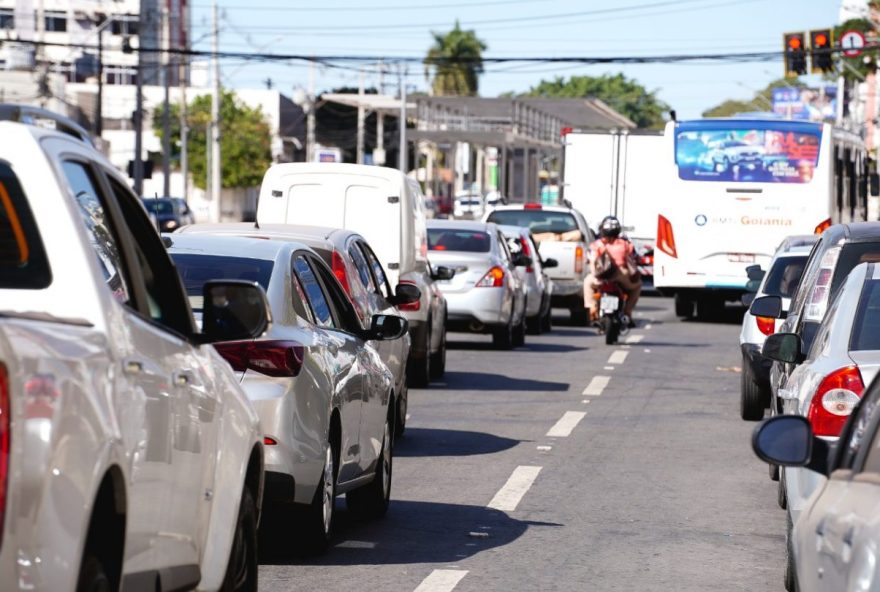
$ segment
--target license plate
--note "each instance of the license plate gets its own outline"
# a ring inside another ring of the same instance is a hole
[[[603,295],[600,300],[600,308],[602,312],[608,313],[612,313],[617,311],[619,306],[619,297],[612,295]]]
[[[728,253],[728,259],[730,262],[741,263],[754,263],[755,259],[755,254],[735,253]]]

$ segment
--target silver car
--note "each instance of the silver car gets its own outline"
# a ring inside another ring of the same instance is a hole
[[[521,255],[511,254],[504,236],[499,227],[492,223],[435,220],[428,222],[428,247],[430,263],[456,269],[453,279],[438,282],[448,306],[448,326],[452,330],[491,333],[495,347],[507,349],[524,344],[526,329],[526,291],[515,269],[526,262]]]
[[[384,269],[373,250],[362,236],[350,230],[301,225],[265,224],[256,229],[252,223],[234,223],[230,224],[201,224],[188,226],[180,232],[222,235],[260,237],[299,242],[314,250],[333,271],[355,307],[362,329],[369,329],[373,315],[382,314],[400,315],[397,306],[418,302],[421,296],[419,289],[411,283],[399,283],[393,293]],[[398,406],[395,412],[396,423],[395,436],[402,435],[405,429],[408,395],[407,376],[406,372],[412,337],[408,333],[399,339],[380,341],[371,344],[376,348],[385,364],[392,371],[395,397]],[[436,370],[442,373],[445,366],[445,340]]]
[[[528,228],[502,225],[500,228],[508,240],[508,246],[512,254],[527,258],[526,265],[517,267],[516,272],[525,286],[527,298],[526,305],[527,328],[531,334],[540,334],[551,329],[552,325],[551,299],[553,284],[544,270],[558,266],[556,259],[542,259],[537,245]]]
[[[169,251],[179,271],[196,314],[202,306],[198,298],[206,279],[244,279],[256,282],[265,288],[275,323],[268,333],[258,340],[221,343],[215,346],[232,366],[259,415],[265,446],[265,493],[267,501],[293,506],[300,515],[293,533],[303,547],[323,551],[331,536],[335,495],[346,492],[349,508],[366,515],[383,516],[389,501],[392,470],[392,442],[396,405],[393,378],[372,342],[400,338],[408,328],[405,319],[390,315],[373,315],[369,330],[362,328],[355,310],[330,268],[307,246],[294,242],[238,237],[186,234],[169,236]]]

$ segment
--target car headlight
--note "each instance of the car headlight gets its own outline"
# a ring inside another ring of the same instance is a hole
[[[177,228],[178,224],[176,220],[168,220],[164,225],[165,229],[172,229]]]

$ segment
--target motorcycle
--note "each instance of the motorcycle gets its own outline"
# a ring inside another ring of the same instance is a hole
[[[627,296],[616,282],[606,280],[601,283],[594,296],[599,300],[599,333],[605,335],[605,344],[610,345],[616,344],[620,335],[626,334],[629,330],[629,319],[624,311]]]

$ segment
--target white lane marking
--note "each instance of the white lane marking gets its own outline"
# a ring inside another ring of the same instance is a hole
[[[631,335],[627,337],[626,343],[631,344],[637,344],[641,342],[644,338],[645,336],[642,334],[639,334],[635,335]]]
[[[364,549],[373,549],[377,546],[375,542],[364,541],[350,540],[346,540],[335,545],[336,548]]]
[[[590,403],[590,400],[589,399],[585,399],[581,401],[583,402],[582,403],[586,404]]]
[[[617,350],[612,353],[607,362],[609,364],[620,364],[624,363],[627,357],[629,352],[625,350]]]
[[[650,330],[652,328],[652,324],[648,323],[645,327],[646,330]]]
[[[552,446],[544,445],[538,445],[537,448],[537,450],[542,451],[548,451],[552,450]]]
[[[451,592],[469,571],[465,570],[434,569],[419,585],[414,592]]]
[[[597,375],[593,377],[587,387],[583,390],[582,395],[587,395],[600,396],[610,381],[610,377]]]
[[[652,350],[647,348],[645,349],[644,350],[645,353],[650,353],[651,351]]]
[[[568,437],[574,429],[586,414],[586,412],[576,411],[567,411],[562,417],[546,434],[547,437]]]
[[[513,472],[505,484],[496,494],[486,507],[507,512],[513,511],[534,482],[542,467],[538,466],[518,466]]]
[[[615,369],[614,366],[605,366],[604,369],[605,370],[611,371]]]

